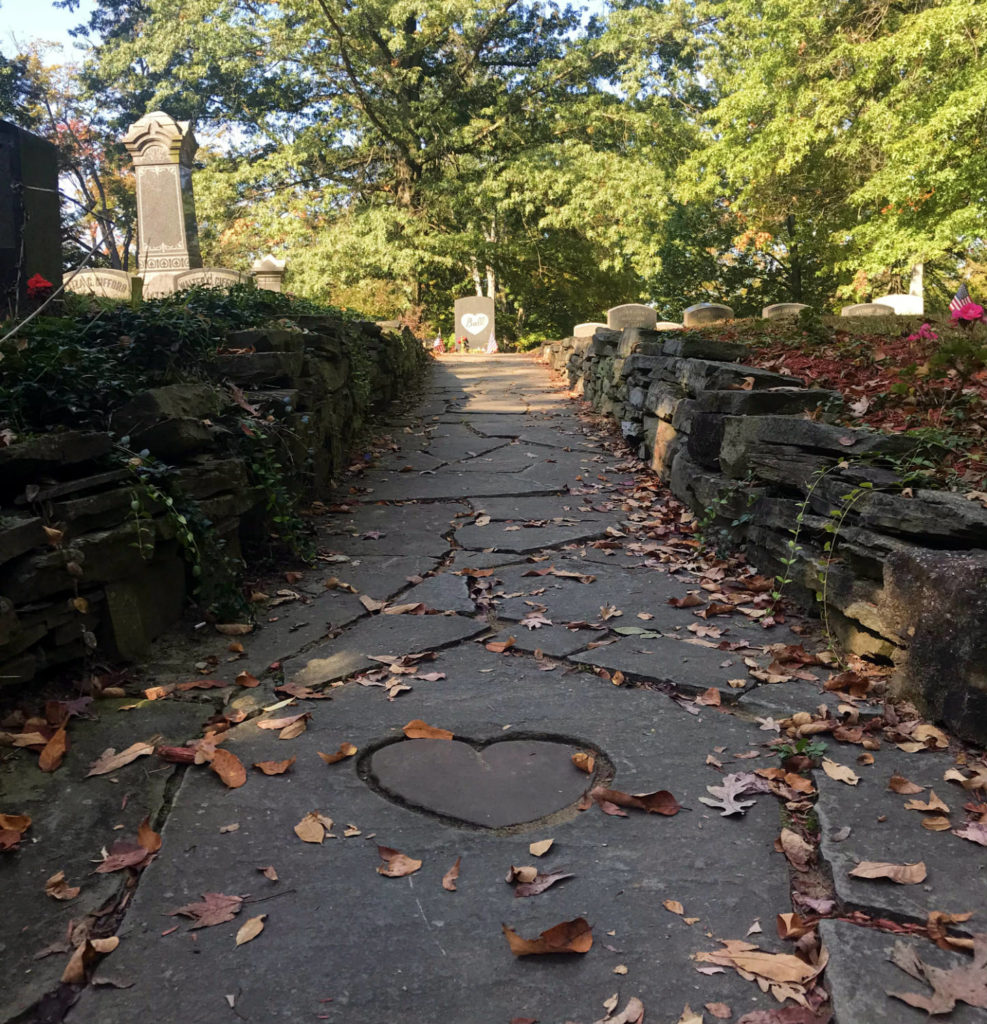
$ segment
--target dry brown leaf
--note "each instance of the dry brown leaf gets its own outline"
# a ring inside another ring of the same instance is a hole
[[[538,869],[533,866],[518,866],[511,865],[509,870],[504,880],[509,883],[517,882],[528,883],[532,882],[538,875]]]
[[[571,873],[563,872],[552,872],[550,873],[537,873],[530,881],[526,880],[515,886],[514,894],[515,898],[529,897],[541,893],[559,881],[575,876]]]
[[[887,878],[899,884],[917,884],[923,882],[927,876],[926,867],[924,862],[901,864],[882,862],[861,861],[848,874],[853,877],[868,879],[878,879]]]
[[[268,730],[283,730],[287,727],[294,724],[300,720],[306,719],[311,716],[311,712],[301,712],[296,714],[287,716],[283,716],[279,718],[267,719],[257,722],[257,728]]]
[[[291,768],[296,760],[295,756],[285,760],[275,761],[271,760],[259,762],[255,762],[252,766],[258,769],[264,774],[270,776],[283,774]]]
[[[110,848],[107,856],[95,869],[95,873],[109,873],[130,868],[140,869],[146,865],[153,854],[139,844],[129,840],[117,840]]]
[[[700,705],[716,707],[721,706],[721,695],[719,690],[715,687],[711,687],[695,698],[695,702]]]
[[[665,909],[677,915],[680,915],[684,914],[684,906],[679,901],[667,899],[662,902]]]
[[[420,869],[423,862],[410,857],[394,849],[383,846],[377,846],[378,851],[383,863],[377,867],[377,873],[389,877],[403,877],[412,874]]]
[[[606,813],[622,815],[620,808],[633,808],[669,816],[677,814],[681,807],[670,792],[662,790],[647,794],[630,795],[620,791],[604,787],[594,787],[590,792],[590,797],[597,802]]]
[[[240,788],[246,781],[246,769],[238,757],[231,752],[222,748],[217,748],[213,754],[210,763],[211,768],[229,788]]]
[[[148,756],[154,752],[154,745],[148,742],[137,742],[118,753],[112,748],[107,749],[92,764],[86,777],[88,777],[110,773],[142,756]]]
[[[360,595],[358,599],[363,606],[370,612],[375,612],[379,611],[386,605],[387,601],[379,601],[372,598],[367,595]]]
[[[334,754],[328,754],[318,751],[318,756],[328,765],[334,764],[339,762],[354,755],[358,752],[358,748],[351,743],[343,742]]]
[[[946,814],[950,814],[950,808],[935,794],[934,790],[930,790],[928,801],[924,802],[916,799],[905,802],[904,808],[924,812],[941,812]]]
[[[921,823],[922,827],[930,831],[945,831],[950,829],[952,824],[949,818],[941,815],[931,815],[923,818]]]
[[[555,839],[547,839],[530,843],[529,846],[529,853],[533,856],[541,857],[547,853],[553,845]]]
[[[85,984],[88,971],[95,962],[99,956],[112,952],[119,944],[119,937],[113,936],[107,938],[97,939],[86,939],[76,947],[65,968],[60,980],[65,984]]]
[[[234,623],[229,624],[216,624],[214,628],[221,634],[227,636],[239,636],[249,634],[254,628],[252,624]]]
[[[715,1018],[723,1020],[729,1019],[732,1015],[732,1010],[728,1005],[720,1002],[705,1003],[705,1009],[711,1013]]]
[[[773,983],[803,985],[822,969],[807,963],[795,955],[764,952],[754,945],[741,940],[720,940],[725,948],[711,952],[700,952],[693,955],[696,960],[730,967],[756,975]]]
[[[821,763],[825,774],[836,781],[839,781],[849,785],[856,785],[859,781],[859,776],[851,769],[847,766],[843,765],[828,758],[823,758]]]
[[[457,859],[450,869],[445,874],[442,879],[442,887],[446,890],[452,892],[457,890],[456,881],[459,877],[461,857],[457,857]]]
[[[690,1005],[686,1004],[679,1019],[675,1024],[704,1024],[703,1015],[692,1010]]]
[[[921,960],[915,947],[899,940],[895,943],[889,960],[916,980],[928,984],[933,990],[932,994],[888,992],[891,997],[899,999],[914,1007],[925,1010],[929,1015],[950,1013],[959,1001],[975,1007],[987,1009],[987,934],[975,934],[973,941],[974,954],[972,962],[947,970],[935,967]]]
[[[53,772],[59,768],[63,760],[68,747],[68,740],[66,726],[61,726],[46,744],[39,756],[39,768],[45,772]]]
[[[947,928],[951,925],[964,923],[972,917],[972,912],[956,914],[950,914],[939,911],[931,911],[928,916],[927,925],[929,936],[939,947],[946,950],[969,949],[973,946],[972,940],[948,935]]]
[[[246,688],[253,688],[259,686],[260,682],[258,678],[252,674],[246,671],[241,671],[235,678],[236,685]]]
[[[137,841],[140,846],[150,853],[156,853],[162,848],[162,836],[151,827],[149,818],[145,818],[138,827]]]
[[[453,740],[454,732],[429,725],[420,719],[414,719],[406,724],[402,730],[407,738],[413,739]]]
[[[940,729],[930,724],[923,723],[916,726],[912,731],[911,735],[917,740],[921,742],[925,745],[934,749],[947,749],[949,745],[949,740],[945,733]]]
[[[64,871],[60,870],[55,874],[48,878],[45,884],[45,894],[59,901],[66,901],[71,900],[77,897],[81,891],[81,887],[77,886],[71,886],[66,882]]]
[[[492,641],[484,645],[486,650],[496,653],[504,653],[516,644],[516,638],[512,636],[503,641]]]
[[[264,929],[264,922],[266,918],[267,914],[262,914],[247,920],[240,928],[237,932],[235,940],[235,945],[240,946],[256,938]]]
[[[888,785],[888,789],[900,795],[907,795],[919,793],[924,791],[924,787],[916,785],[900,774],[896,772],[891,775]]]
[[[570,921],[563,922],[543,932],[536,939],[524,939],[504,923],[502,928],[512,953],[516,957],[522,956],[567,953],[587,953],[592,946],[592,928],[584,918],[580,917]]]
[[[269,880],[277,882],[279,877],[277,872],[273,865],[270,865],[265,867],[258,867],[257,870],[261,872]]]
[[[645,1009],[643,1004],[639,998],[635,997],[630,998],[622,1011],[615,1015],[613,1015],[619,1000],[616,993],[602,1004],[608,1012],[606,1017],[594,1024],[643,1024]]]
[[[592,775],[595,768],[595,757],[591,754],[580,751],[571,756],[572,763],[580,770]]]
[[[167,916],[181,915],[193,919],[192,929],[208,927],[231,921],[241,909],[243,898],[239,896],[216,893],[202,893],[202,901],[189,904],[167,912]]]
[[[294,828],[295,834],[305,842],[321,844],[326,836],[331,830],[333,826],[333,820],[317,811],[313,811],[306,815]]]
[[[801,872],[808,871],[814,856],[814,848],[803,838],[791,829],[783,828],[778,841],[780,849],[795,869]]]

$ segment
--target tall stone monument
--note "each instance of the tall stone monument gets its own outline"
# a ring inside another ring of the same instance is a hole
[[[456,300],[454,309],[455,317],[455,336],[457,340],[466,337],[469,349],[484,349],[495,331],[495,304],[493,298],[481,296],[468,296]]]
[[[7,122],[0,121],[0,319],[23,312],[27,293],[27,281],[37,273],[57,289],[62,283],[62,263],[57,156],[56,146]]]
[[[136,174],[139,256],[139,268],[142,273],[145,295],[167,294],[175,291],[175,274],[202,267],[197,231],[192,182],[192,161],[198,146],[188,122],[179,122],[166,113],[158,111],[145,115],[132,125],[122,140],[134,162]]]

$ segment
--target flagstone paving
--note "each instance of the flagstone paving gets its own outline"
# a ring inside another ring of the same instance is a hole
[[[730,1020],[734,1024],[805,1024],[828,1019],[823,990],[812,980],[772,990],[701,957],[746,942],[769,954],[793,954],[796,944],[775,931],[778,914],[831,914],[821,929],[831,958],[823,980],[838,1024],[924,1021],[927,1014],[884,993],[927,990],[886,961],[898,929],[930,964],[969,964],[969,954],[938,950],[920,931],[931,909],[987,917],[984,847],[921,827],[922,816],[885,788],[894,769],[959,807],[971,796],[942,777],[956,751],[908,753],[887,743],[867,766],[857,763],[861,746],[828,741],[828,755],[860,775],[854,787],[812,771],[820,802],[752,772],[777,767],[778,718],[847,701],[821,688],[830,671],[810,658],[820,640],[799,620],[776,621],[750,570],[701,558],[682,512],[540,366],[522,356],[441,359],[416,409],[390,415],[377,442],[314,519],[320,561],[259,584],[266,594],[287,590],[231,656],[230,639],[205,628],[165,639],[139,674],[140,686],[175,684],[203,671],[226,683],[245,670],[257,685],[94,703],[98,721],[73,720],[66,767],[45,777],[22,755],[4,767],[3,811],[30,813],[36,822],[18,852],[0,858],[7,927],[0,934],[0,1021],[130,1024],[141,1017],[184,1024],[230,1020],[480,1024],[598,1022],[638,997],[650,1022]],[[218,713],[228,725],[220,746],[248,767],[246,784],[230,789],[207,764],[178,766],[150,757],[86,780],[85,768],[104,748],[146,739],[180,745],[203,735],[203,722]],[[86,987],[57,984],[77,935],[68,925],[106,902],[92,932],[121,938]],[[589,952],[513,957],[501,925],[528,937],[581,917],[593,927]],[[90,873],[116,838],[132,838],[146,815],[163,846],[138,876]],[[211,892],[244,898],[232,920],[198,930],[175,912]],[[784,826],[813,835],[819,816],[821,864],[798,872],[774,846]],[[915,862],[929,867],[925,884],[849,879],[857,860]],[[676,814],[649,813],[583,797],[594,786],[635,794],[669,791]],[[518,898],[506,877],[513,865],[571,875],[534,896]],[[76,902],[57,903],[43,895],[45,880],[60,869],[84,891]],[[423,862],[412,874],[385,877],[378,845]],[[735,774],[747,789],[733,815],[710,792]],[[313,811],[330,824],[322,843],[302,841],[294,829]],[[406,738],[403,728],[415,719],[454,734],[455,739]],[[305,713],[310,715],[282,738],[264,722]],[[240,926],[263,913],[263,931],[236,946]],[[269,777],[251,766],[290,758],[290,770]],[[984,1012],[964,1005],[946,1019],[966,1023]],[[323,758],[346,743],[359,751],[328,765]],[[802,644],[808,664],[777,662]],[[594,757],[587,775],[571,762],[576,751]],[[460,865],[454,892],[442,885],[454,862]],[[540,858],[528,844],[554,840]]]

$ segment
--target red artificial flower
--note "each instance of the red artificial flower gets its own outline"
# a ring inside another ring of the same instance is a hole
[[[956,309],[952,310],[951,317],[954,322],[970,323],[984,319],[984,311],[983,307],[971,301],[968,301]]]
[[[29,298],[34,299],[47,297],[50,293],[53,287],[52,283],[39,274],[34,274],[27,282],[27,294]]]

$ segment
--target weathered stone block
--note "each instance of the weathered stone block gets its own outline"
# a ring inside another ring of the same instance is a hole
[[[654,443],[651,462],[651,469],[663,480],[668,480],[674,459],[682,444],[681,437],[671,424],[663,420],[658,422]]]
[[[2,490],[11,493],[22,481],[30,481],[39,476],[62,470],[67,466],[74,466],[93,461],[108,453],[112,447],[112,440],[108,434],[97,432],[76,431],[50,432],[0,449],[0,478],[3,482]]]
[[[288,352],[276,351],[252,353],[218,355],[215,360],[216,369],[221,376],[229,378],[242,387],[253,387],[261,385],[289,385],[301,374],[305,355],[302,351]]]
[[[700,412],[693,417],[688,443],[688,454],[699,466],[718,471],[720,467],[719,455],[724,433],[724,415]]]
[[[244,462],[238,458],[214,458],[210,456],[198,456],[193,459],[191,464],[175,470],[170,478],[180,493],[190,499],[199,500],[211,497],[224,491],[241,491],[249,488],[249,480]]]
[[[303,350],[310,335],[297,331],[272,328],[252,328],[243,330],[232,331],[227,335],[226,346],[231,349],[250,349],[257,352],[283,351],[299,351]]]
[[[891,555],[885,567],[885,607],[890,618],[908,641],[907,655],[893,679],[894,692],[919,704],[928,714],[945,723],[962,738],[981,744],[987,743],[987,553],[926,550]]]
[[[180,618],[185,600],[185,565],[179,557],[173,555],[153,561],[140,572],[125,579],[109,583],[105,588],[112,644],[117,654],[128,659],[137,659],[145,653],[151,641]]]
[[[693,398],[708,390],[759,390],[778,387],[802,387],[799,379],[748,366],[701,359],[681,359],[668,356],[657,371],[657,375],[666,380],[678,382]]]
[[[875,492],[864,494],[854,503],[854,511],[864,527],[877,531],[918,539],[922,542],[934,541],[938,547],[945,543],[953,547],[974,546],[987,549],[987,510],[980,504],[953,493],[919,489],[911,497]]]
[[[34,548],[45,544],[45,537],[42,519],[27,515],[0,516],[0,565],[20,556]]]
[[[842,406],[843,400],[839,392],[834,391],[787,387],[768,390],[753,390],[703,391],[697,398],[701,411],[737,416],[766,415],[798,415],[804,412],[810,412],[820,407],[834,412]]]
[[[663,351],[666,356],[689,359],[698,358],[724,362],[738,362],[750,353],[747,346],[736,343],[720,341],[708,338],[685,335],[664,339]]]

